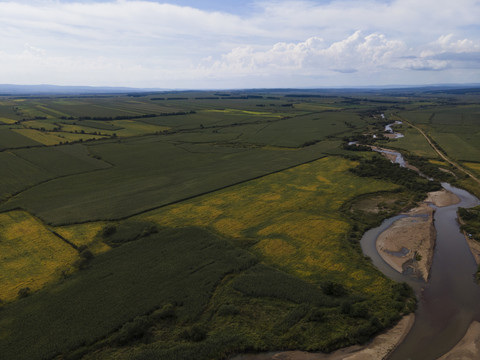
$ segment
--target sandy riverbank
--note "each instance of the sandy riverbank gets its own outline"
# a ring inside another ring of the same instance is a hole
[[[432,203],[438,207],[453,205],[460,201],[456,195],[443,189],[439,191],[429,193],[427,199],[417,207],[404,214],[406,216],[398,220],[394,223],[378,237],[376,245],[377,250],[382,258],[393,268],[399,272],[410,272],[417,276],[422,278],[427,282],[429,275],[432,261],[436,235],[435,228],[433,222],[433,215],[434,211],[427,203]]]
[[[433,222],[433,214],[434,210],[425,203],[419,206],[406,213],[404,217],[394,222],[388,229],[381,233],[377,239],[376,246],[377,250],[380,255],[392,268],[401,273],[408,271],[419,277],[427,281],[428,279],[432,260],[436,234]]]
[[[471,360],[480,359],[480,323],[474,320],[469,327],[465,335],[461,341],[451,350],[447,353],[437,360]]]
[[[424,201],[433,203],[435,206],[439,207],[443,207],[452,205],[460,203],[460,199],[454,194],[444,189],[441,189],[443,190],[428,193],[427,199]]]
[[[477,264],[478,265],[480,265],[480,244],[478,241],[471,239],[467,236],[465,234],[465,237],[472,253],[474,257]]]
[[[414,314],[409,314],[401,319],[396,326],[381,334],[376,337],[367,346],[353,346],[338,350],[330,354],[313,353],[298,351],[289,351],[265,354],[245,355],[239,355],[230,360],[380,360],[384,359],[401,343],[412,327],[414,322]]]

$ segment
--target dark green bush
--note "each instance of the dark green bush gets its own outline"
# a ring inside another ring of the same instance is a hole
[[[28,287],[24,287],[26,288],[21,288],[18,292],[18,297],[20,298],[24,298],[30,295],[31,293],[31,289]]]
[[[120,345],[124,345],[141,338],[145,336],[149,329],[151,325],[151,320],[145,316],[137,317],[134,320],[123,325],[119,331],[112,336],[111,340],[113,344]]]
[[[207,337],[207,329],[203,326],[196,324],[182,331],[180,335],[181,337],[182,338],[186,340],[195,342],[199,342],[203,340]]]
[[[321,309],[314,309],[309,316],[308,320],[314,322],[322,322],[326,319],[327,315],[325,311]]]
[[[176,317],[174,305],[170,304],[166,304],[160,309],[154,311],[149,317],[156,321],[167,319],[172,319]]]
[[[231,316],[238,315],[240,311],[239,310],[236,306],[229,304],[224,304],[220,306],[217,313],[220,316]]]
[[[105,242],[112,247],[116,247],[128,242],[134,241],[147,236],[157,233],[159,231],[156,225],[149,222],[133,221],[125,221],[116,226],[109,225],[102,230],[101,235]]]
[[[322,284],[322,288],[323,292],[327,295],[338,297],[342,296],[346,294],[346,290],[343,285],[332,281],[327,281]]]
[[[232,283],[233,288],[249,296],[256,297],[268,297],[291,301],[298,304],[303,303],[313,304],[319,306],[332,306],[337,302],[327,297],[321,289],[314,285],[281,271],[262,264],[258,264],[246,272],[236,277]]]
[[[107,238],[113,235],[117,230],[116,226],[112,225],[107,225],[109,226],[104,227],[102,231],[102,236],[103,238]]]

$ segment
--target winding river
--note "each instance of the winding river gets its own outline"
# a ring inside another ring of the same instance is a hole
[[[457,219],[457,207],[469,208],[480,204],[478,199],[464,190],[456,188],[444,182],[442,186],[459,197],[461,202],[455,205],[444,207],[435,207],[434,219],[437,236],[429,282],[427,283],[397,272],[384,262],[378,253],[375,245],[377,237],[398,219],[402,217],[402,214],[386,220],[381,225],[366,232],[361,241],[362,250],[385,275],[397,281],[407,282],[414,288],[419,302],[414,325],[405,339],[393,353],[389,356],[389,360],[423,360],[436,359],[446,353],[461,340],[470,324],[474,320],[480,320],[480,288],[474,281],[473,277],[477,267],[464,236],[460,231]]]
[[[394,135],[394,138],[400,138],[404,137],[404,135],[400,133],[395,132],[392,127],[392,126],[397,125],[401,125],[402,123],[402,121],[396,121],[393,123],[385,126],[385,132],[389,133]]]
[[[459,207],[469,208],[480,204],[479,199],[464,190],[456,188],[446,183],[441,183],[444,188],[458,196],[461,201],[457,204],[445,207],[435,207],[434,223],[437,235],[432,265],[428,284],[397,272],[384,262],[376,250],[376,241],[377,237],[403,215],[401,215],[385,220],[382,225],[365,233],[361,241],[362,250],[384,274],[394,280],[407,282],[414,288],[419,302],[415,315],[415,324],[405,339],[389,357],[390,360],[423,360],[436,359],[446,353],[461,340],[472,321],[480,319],[480,288],[474,281],[473,276],[478,268],[463,234],[460,230],[456,212]],[[405,167],[405,161],[400,153],[386,150],[379,150],[396,156],[395,162]],[[395,134],[390,124],[384,130]]]
[[[435,210],[434,221],[436,232],[436,241],[430,275],[428,282],[397,272],[382,259],[376,248],[376,241],[379,235],[404,215],[398,215],[384,221],[379,227],[371,229],[364,234],[361,240],[361,246],[364,254],[370,257],[374,265],[388,277],[399,282],[405,282],[412,286],[417,296],[418,302],[418,307],[415,313],[415,323],[402,343],[389,355],[388,360],[435,360],[445,354],[459,342],[465,334],[472,321],[480,321],[480,287],[474,282],[474,275],[477,269],[477,265],[464,236],[461,232],[457,218],[457,209],[461,207],[468,208],[480,205],[480,200],[466,191],[452,186],[447,183],[442,183],[442,187],[458,196],[460,203],[444,207],[438,207],[431,205]],[[236,356],[236,360],[242,359],[256,360],[273,358],[275,353],[265,353],[263,354]],[[374,150],[396,156],[395,162],[405,167],[405,161],[400,153],[382,149]]]

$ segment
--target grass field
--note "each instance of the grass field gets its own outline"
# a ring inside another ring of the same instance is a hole
[[[363,272],[350,269],[348,258],[345,253],[349,248],[342,248],[342,241],[351,229],[351,225],[340,211],[342,204],[347,200],[370,191],[393,190],[396,186],[388,183],[359,178],[349,174],[348,169],[353,166],[351,162],[334,157],[328,157],[323,159],[208,195],[142,215],[140,219],[153,221],[163,226],[209,226],[223,235],[242,241],[250,239],[256,243],[253,248],[264,262],[286,269],[297,275],[313,281],[326,275],[334,278],[336,274],[351,274],[350,278],[344,283],[348,286],[366,286],[360,281],[363,276],[368,276]]]
[[[29,287],[31,291],[35,291],[47,284],[62,278],[62,271],[68,272],[78,257],[77,252],[69,245],[53,234],[37,219],[22,211],[14,211],[0,214],[0,300],[5,301],[12,301],[17,297],[20,289]]]
[[[373,133],[383,133],[382,113],[405,118],[426,131],[452,158],[468,161],[464,165],[477,173],[480,150],[478,143],[480,109],[474,97],[401,94],[279,90],[274,92],[184,92],[88,97],[0,98],[0,253],[3,259],[0,265],[0,357],[23,359],[63,358],[68,359],[223,359],[236,352],[293,349],[326,351],[366,341],[415,307],[411,289],[384,278],[362,254],[358,242],[366,228],[412,204],[422,193],[390,182],[402,183],[388,166],[373,168],[372,152],[352,151],[342,145],[356,137],[373,143]],[[380,142],[384,146],[391,146],[428,159],[432,165],[444,166],[419,132],[403,124],[404,139]],[[478,194],[478,184],[460,178],[457,183]],[[360,163],[369,174],[358,176],[349,171]],[[17,299],[19,290],[28,287],[34,292],[28,296]],[[381,168],[377,178],[366,177]]]
[[[70,225],[59,227],[55,227],[53,228],[55,232],[78,247],[85,246],[95,255],[105,252],[111,249],[98,235],[108,223],[103,222],[89,222],[89,223]]]
[[[40,146],[40,143],[18,133],[13,130],[8,129],[0,128],[0,151],[7,149],[27,147],[32,146]]]
[[[453,105],[449,106],[441,105],[436,106],[432,105],[427,109],[419,111],[400,112],[400,115],[418,125],[451,157],[456,160],[471,161],[478,161],[480,158],[480,143],[478,140],[480,133],[480,107],[475,104],[457,106]]]
[[[37,130],[33,129],[14,129],[15,132],[32,140],[44,145],[56,145],[61,143],[65,141],[65,139],[56,134],[51,133],[47,132],[41,132]]]
[[[93,260],[91,268],[77,274],[57,286],[21,300],[2,310],[2,317],[0,321],[0,351],[5,358],[28,359],[49,358],[61,353],[98,340],[139,315],[146,314],[169,303],[178,303],[177,316],[184,321],[198,316],[208,301],[216,285],[226,274],[252,266],[252,257],[246,252],[235,248],[213,235],[193,229],[186,229],[181,231],[165,231],[156,236],[123,246],[117,249],[99,256]],[[158,261],[158,255],[162,255],[162,261]]]
[[[277,348],[308,346],[310,350],[330,349],[333,343],[348,344],[350,335],[355,338],[367,324],[362,316],[378,316],[384,324],[396,317],[386,309],[391,302],[392,283],[379,275],[349,242],[346,236],[352,225],[344,216],[341,206],[346,200],[369,191],[373,180],[357,178],[346,171],[355,163],[331,157],[265,177],[135,217],[139,221],[153,222],[162,227],[166,226],[181,229],[187,226],[205,226],[229,239],[238,246],[250,249],[263,262],[296,276],[291,278],[270,268],[254,267],[218,288],[201,320],[206,327],[212,331],[202,344],[176,344],[177,351],[194,357],[196,352],[204,354],[201,358],[217,358],[214,348],[245,347],[268,350],[263,334],[270,334]],[[362,298],[351,314],[366,308],[379,310],[361,316],[338,313],[340,303],[334,298],[328,298],[319,290],[326,279],[341,284],[353,298]],[[176,358],[168,328],[156,331],[154,338],[148,346],[133,348],[129,356],[158,356],[162,358]],[[375,189],[393,190],[397,186],[374,180]],[[322,319],[318,324],[307,319],[315,312],[321,313]],[[127,358],[122,352],[112,352],[111,357]],[[230,337],[234,334],[242,334],[234,344]],[[243,297],[233,296],[232,291],[240,291]],[[212,312],[218,309],[219,313],[212,317]],[[304,305],[294,307],[291,302]],[[297,282],[301,277],[308,282]],[[219,315],[228,309],[227,315]],[[215,338],[223,340],[215,343]]]
[[[12,119],[4,117],[0,117],[0,123],[7,124],[14,124],[17,120]]]
[[[2,176],[0,179],[0,198],[5,199],[18,192],[35,185],[58,177],[81,173],[85,173],[110,167],[110,165],[89,155],[87,148],[78,144],[60,147],[46,147],[23,149],[0,153],[0,160],[2,164]]]
[[[155,222],[160,229],[159,233],[106,252],[98,248],[90,268],[75,275],[67,281],[5,308],[1,322],[9,324],[10,332],[0,334],[0,349],[6,355],[35,338],[35,345],[21,354],[26,358],[39,358],[65,352],[83,346],[86,352],[99,347],[113,358],[137,356],[146,352],[165,359],[174,358],[176,351],[198,358],[212,359],[242,349],[264,349],[298,347],[314,350],[328,350],[357,341],[364,341],[374,332],[398,318],[400,312],[391,310],[392,306],[403,310],[403,300],[398,300],[393,283],[381,276],[346,238],[352,224],[343,216],[341,206],[346,200],[371,191],[372,182],[376,189],[393,190],[396,186],[388,183],[355,177],[347,171],[355,162],[329,157],[243,184],[135,217],[132,221]],[[70,240],[82,238],[76,245],[86,244],[94,250],[106,223],[89,223],[55,228],[56,232]],[[115,346],[129,344],[125,337],[148,337],[148,347],[131,347],[128,353],[115,351]],[[175,304],[175,320],[155,320],[155,309],[160,309],[167,304]],[[40,314],[34,320],[48,329],[48,336],[43,336],[28,318],[33,308]],[[328,295],[322,287],[326,280],[335,283],[342,295]],[[250,267],[259,260],[293,275],[263,266]],[[257,259],[237,247],[247,248],[255,254]],[[224,277],[233,267],[236,275]],[[351,304],[348,311],[341,305],[346,301]],[[210,228],[213,233],[200,230],[198,226]],[[97,298],[108,300],[99,306]],[[118,298],[124,299],[119,304],[111,303]],[[194,340],[199,331],[202,341]],[[222,238],[208,234],[221,233]],[[152,286],[161,282],[161,287]]]
[[[448,163],[442,160],[429,160],[429,162],[435,165],[442,166],[448,166]]]
[[[50,131],[57,127],[54,120],[31,120],[29,121],[22,121],[21,125],[28,128],[37,129],[42,129],[42,128],[47,131]]]
[[[268,145],[294,147],[298,147],[306,143],[314,141],[320,141],[335,135],[340,136],[344,133],[351,132],[351,126],[363,127],[366,123],[360,119],[357,114],[348,112],[342,113],[322,113],[300,116],[255,127],[245,132],[243,127],[239,129],[240,135],[240,141],[252,142],[257,144]]]
[[[422,134],[420,134],[417,130],[412,128],[408,126],[403,125],[396,131],[402,133],[405,137],[392,140],[390,141],[388,146],[393,147],[400,150],[407,150],[415,155],[425,157],[431,159],[439,158],[438,154],[434,151]]]
[[[0,206],[4,210],[19,207],[26,209],[50,223],[57,224],[120,218],[256,177],[323,156],[314,145],[299,151],[283,150],[266,150],[258,148],[250,148],[209,145],[193,145],[187,148],[161,141],[154,137],[137,140],[88,146],[89,151],[114,166],[103,170],[54,179],[24,191]]]
[[[480,163],[474,162],[476,163],[466,162],[461,163],[470,170],[471,170],[478,176],[480,176]]]
[[[479,129],[479,133],[465,134],[434,131],[430,132],[431,137],[444,149],[448,156],[452,157],[454,159],[464,161],[477,161],[480,157],[480,146],[478,143],[478,135],[480,135],[480,127]]]
[[[47,180],[52,177],[46,171],[26,161],[10,152],[0,152],[0,161],[2,165],[2,175],[0,178],[0,199],[4,200],[9,196],[15,193],[39,182]]]
[[[109,164],[90,156],[88,148],[79,144],[71,145],[59,147],[45,147],[37,149],[26,149],[16,150],[15,153],[17,156],[38,167],[45,170],[53,175],[53,177],[65,176],[77,173],[83,173],[101,169],[106,169],[111,167]]]

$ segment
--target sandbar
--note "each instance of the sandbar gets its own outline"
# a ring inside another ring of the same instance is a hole
[[[428,193],[428,198],[424,201],[433,203],[435,206],[439,207],[443,207],[457,204],[461,201],[460,200],[456,195],[451,192],[450,192],[445,189],[444,189],[437,191]]]
[[[425,201],[421,203],[415,208],[404,214],[404,217],[394,222],[388,229],[381,233],[377,239],[376,245],[378,253],[392,268],[401,273],[409,273],[428,282],[433,257],[433,252],[435,245],[436,233],[433,221],[434,209],[427,204],[431,203],[438,207],[450,206],[459,203],[460,199],[454,194],[444,189],[429,193]],[[480,258],[480,246],[479,248],[479,260]]]
[[[451,350],[437,360],[469,360],[480,359],[480,322],[473,321],[469,327],[465,335],[461,341]]]
[[[406,213],[404,217],[396,221],[386,230],[379,235],[376,242],[376,247],[379,254],[392,268],[401,273],[409,272],[415,276],[427,281],[429,276],[433,255],[433,251],[435,244],[436,232],[433,223],[433,216],[434,210],[424,202],[422,204]]]

